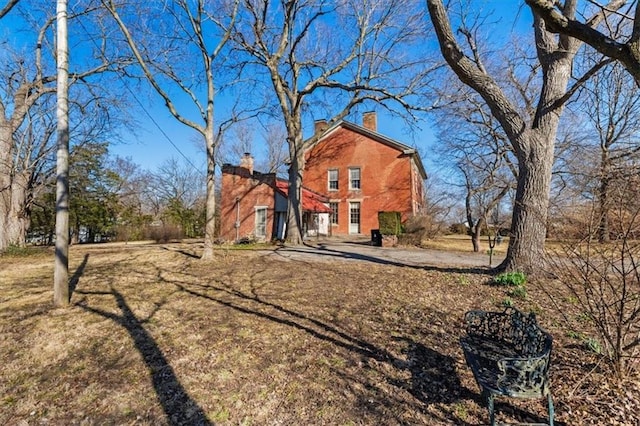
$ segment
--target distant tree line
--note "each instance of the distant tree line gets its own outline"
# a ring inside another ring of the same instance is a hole
[[[164,241],[186,238],[202,237],[204,230],[204,180],[200,173],[189,164],[182,164],[173,159],[167,161],[154,171],[144,171],[130,159],[110,157],[106,143],[88,143],[72,150],[70,158],[70,230],[72,243],[88,243],[110,241],[127,241],[148,239]],[[31,212],[31,224],[27,238],[28,242],[35,244],[51,244],[55,235],[55,183],[52,175],[34,195]]]

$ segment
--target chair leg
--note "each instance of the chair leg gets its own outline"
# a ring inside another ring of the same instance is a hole
[[[486,401],[489,414],[490,425],[495,426],[495,422],[494,401],[494,396],[491,392],[484,390],[483,391],[483,396]]]
[[[550,426],[554,426],[554,407],[551,393],[549,391],[548,398],[548,404],[549,420],[549,424]]]

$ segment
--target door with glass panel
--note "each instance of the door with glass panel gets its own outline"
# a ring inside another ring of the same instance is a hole
[[[349,234],[361,234],[360,221],[360,202],[349,202]]]

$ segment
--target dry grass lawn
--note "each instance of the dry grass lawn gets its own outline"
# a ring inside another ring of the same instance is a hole
[[[318,262],[286,260],[267,251],[220,251],[212,262],[198,260],[199,244],[125,244],[72,247],[70,268],[75,289],[69,309],[52,308],[53,256],[49,249],[29,256],[0,256],[0,425],[76,424],[151,425],[163,424],[278,425],[474,425],[486,423],[487,417],[470,370],[466,366],[458,344],[463,313],[472,308],[499,309],[505,299],[505,289],[487,285],[488,277],[482,271],[432,267],[407,267],[351,261]],[[540,322],[554,337],[552,385],[557,411],[557,425],[640,425],[640,388],[637,377],[618,385],[605,380],[605,364],[569,336],[562,321],[538,283],[528,283],[528,300],[516,302],[521,309],[537,311]],[[499,421],[544,421],[547,413],[543,401],[519,401],[500,399],[497,405]],[[557,292],[557,299],[567,311],[575,308]]]

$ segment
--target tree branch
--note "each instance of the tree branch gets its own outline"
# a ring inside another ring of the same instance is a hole
[[[621,62],[640,87],[640,7],[636,6],[632,34],[630,39],[626,42],[620,42],[594,28],[609,14],[623,6],[627,2],[623,0],[614,0],[604,7],[600,13],[583,23],[568,17],[555,7],[556,2],[551,0],[525,0],[532,10],[545,21],[548,31],[572,37],[589,45],[602,54]]]

